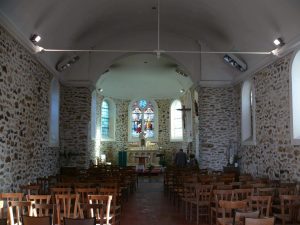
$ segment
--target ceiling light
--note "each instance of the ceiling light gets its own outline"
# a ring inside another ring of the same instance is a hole
[[[184,93],[185,90],[184,89],[180,89],[180,93]]]
[[[32,43],[36,44],[37,43],[41,40],[41,37],[39,35],[35,34],[33,34],[30,39]]]
[[[283,40],[280,38],[278,38],[273,41],[274,45],[279,46],[283,46],[284,44]]]
[[[97,89],[100,91],[98,92],[103,92],[103,89],[101,88]]]

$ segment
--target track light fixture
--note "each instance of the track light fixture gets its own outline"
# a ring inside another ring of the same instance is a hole
[[[242,72],[243,72],[247,70],[247,64],[240,59],[236,56],[232,54],[225,54],[223,58],[226,63],[228,63],[228,64]]]
[[[67,58],[63,60],[58,63],[57,62],[56,69],[60,72],[61,72],[65,70],[70,67],[71,67],[71,65],[78,61],[81,58],[77,55],[76,55],[74,56],[73,56],[69,58]]]
[[[38,34],[33,34],[30,39],[33,44],[36,44],[41,40],[41,36],[37,35]]]

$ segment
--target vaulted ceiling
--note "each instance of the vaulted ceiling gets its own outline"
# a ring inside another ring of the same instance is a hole
[[[29,38],[34,32],[40,34],[43,40],[38,44],[44,48],[81,49],[107,49],[152,50],[157,49],[157,0],[50,0],[0,0],[1,20],[30,47]],[[278,37],[282,37],[286,44],[286,49],[294,45],[300,40],[299,22],[300,18],[300,0],[294,0],[206,0],[160,0],[160,47],[164,50],[246,51],[270,51],[274,49],[273,40]],[[171,53],[167,55],[184,68],[194,82],[205,85],[214,84],[218,85],[231,84],[253,71],[263,64],[277,57],[272,55],[239,55],[248,65],[248,71],[242,73],[224,63],[222,54],[193,54]],[[79,54],[80,60],[69,69],[63,72],[56,72],[62,82],[77,84],[95,84],[104,72],[117,60],[123,57],[125,53],[51,53],[38,53],[38,58],[55,71],[56,63],[73,54]]]

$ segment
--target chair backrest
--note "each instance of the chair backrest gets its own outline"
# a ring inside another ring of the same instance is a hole
[[[52,195],[61,194],[70,194],[72,190],[71,188],[51,188],[51,193]]]
[[[49,216],[36,217],[23,215],[22,218],[23,225],[52,225],[51,217]]]
[[[77,219],[68,218],[64,218],[64,225],[96,225],[96,219],[94,218]]]
[[[215,200],[215,202],[219,202],[219,200],[233,200],[234,195],[233,194],[233,190],[214,190],[213,193]]]
[[[97,188],[75,188],[75,193],[78,194],[79,194],[80,198],[80,202],[83,203],[88,203],[88,195],[95,194],[97,194]]]
[[[22,225],[22,220],[21,216],[23,215],[27,215],[32,216],[32,203],[27,201],[8,201],[9,221],[10,225],[16,225],[14,224]]]
[[[222,217],[224,218],[228,217],[232,217],[233,211],[240,210],[242,212],[246,210],[247,208],[247,202],[246,200],[240,201],[232,201],[220,200],[219,203],[220,208],[222,208]]]
[[[71,188],[58,188],[57,187],[49,189],[51,190],[52,203],[56,202],[56,198],[54,197],[57,195],[70,195],[72,190]]]
[[[244,200],[249,199],[247,198],[253,194],[253,189],[249,188],[251,189],[235,189],[233,190],[234,200]]]
[[[259,218],[260,213],[259,210],[255,210],[257,211],[243,212],[236,211],[235,216],[235,221],[239,223],[240,224],[244,224],[245,222],[245,218]]]
[[[257,188],[257,195],[264,196],[272,196],[274,198],[276,191],[276,189],[271,187],[267,187],[265,188]]]
[[[253,210],[259,210],[261,214],[261,215],[266,216],[268,217],[270,214],[272,198],[272,196],[249,196],[249,207]]]
[[[36,195],[40,194],[41,190],[41,188],[40,184],[30,184],[28,185],[22,185],[21,184],[20,189],[24,191],[25,195]]]
[[[218,190],[232,190],[233,188],[234,187],[230,184],[226,184],[222,185],[217,185],[216,188]]]
[[[201,184],[196,186],[196,195],[197,201],[199,201],[204,202],[202,201],[209,202],[210,204],[211,200],[213,187],[213,185],[201,185]]]
[[[98,222],[102,225],[103,224],[109,224],[110,216],[110,210],[112,198],[112,195],[88,195],[89,203],[88,205],[89,217],[95,217],[97,221]]]
[[[286,215],[288,216],[291,221],[297,221],[299,215],[298,214],[300,202],[300,196],[298,195],[280,195],[281,213],[282,216],[286,217]]]
[[[82,217],[79,201],[79,195],[77,194],[57,194],[56,196],[55,194],[57,213],[58,223],[60,224],[62,217],[71,218],[78,218]]]
[[[54,204],[37,204],[33,203],[32,208],[32,212],[33,216],[39,217],[52,215],[56,215],[55,211],[56,209],[56,205]]]
[[[27,201],[31,201],[37,204],[49,204],[51,199],[51,195],[27,195],[26,197]]]
[[[273,217],[269,218],[245,218],[245,225],[274,225],[275,221],[275,218]]]
[[[278,190],[277,191],[279,196],[282,195],[294,195],[295,193],[296,192],[294,187],[280,187],[276,189]]]

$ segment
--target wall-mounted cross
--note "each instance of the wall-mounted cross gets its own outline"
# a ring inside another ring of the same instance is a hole
[[[185,130],[186,124],[186,113],[187,111],[191,111],[191,108],[186,108],[185,105],[182,105],[182,108],[176,110],[182,111],[183,126]]]

